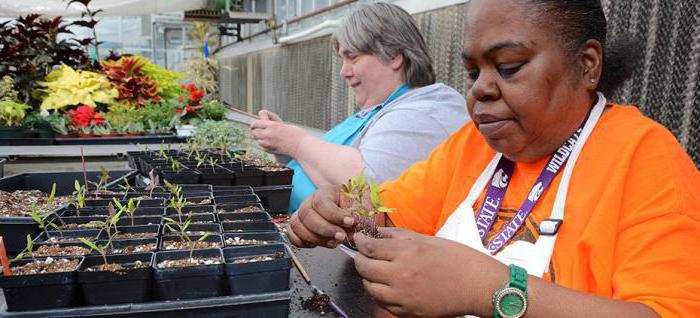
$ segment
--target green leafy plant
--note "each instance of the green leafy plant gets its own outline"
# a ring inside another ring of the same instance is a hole
[[[153,171],[155,170],[151,170],[149,173],[150,184],[146,186],[145,190],[150,192],[149,193],[149,197],[153,197],[152,196],[153,191],[157,188],[160,188],[160,179],[158,175]]]
[[[186,199],[182,194],[182,187],[178,185],[174,185],[166,180],[163,181],[171,194],[171,196],[168,207],[175,209],[178,216],[178,220],[182,223],[182,211],[187,204],[188,204]]]
[[[176,233],[183,242],[187,242],[190,252],[190,258],[192,258],[194,249],[197,243],[205,240],[211,233],[205,233],[200,237],[196,240],[192,240],[192,239],[187,232],[187,229],[191,223],[191,215],[188,215],[188,217],[183,223],[182,220],[177,221],[171,218],[164,217],[165,227],[171,232]],[[176,226],[177,229],[173,228],[172,225]]]
[[[94,194],[94,198],[96,199],[98,198],[100,193],[104,193],[106,190],[104,187],[106,186],[107,182],[111,177],[110,178],[109,171],[102,165],[101,164],[99,168],[101,173],[98,182],[89,182],[94,185],[95,185],[95,189],[93,193]]]
[[[41,230],[45,233],[47,238],[49,237],[48,232],[48,228],[50,227],[55,229],[62,233],[62,228],[52,222],[46,222],[54,213],[53,211],[47,212],[43,217],[41,214],[41,210],[34,204],[32,204],[31,211],[31,215],[32,219],[36,222],[40,230]]]
[[[182,92],[179,81],[185,79],[183,75],[174,71],[165,69],[158,65],[151,62],[148,58],[140,56],[134,56],[137,60],[139,62],[143,64],[141,71],[142,74],[148,76],[157,83],[157,92],[163,100],[168,100],[177,98]]]
[[[203,109],[202,107],[203,112],[199,112],[204,114],[204,119],[208,119],[218,121],[223,120],[227,110],[226,106],[222,103],[218,101],[207,101],[203,103]]]
[[[7,76],[4,76],[0,82],[0,100],[4,100],[17,101],[18,99],[18,94],[16,90],[14,88],[14,82],[11,77]]]
[[[181,164],[178,160],[174,159],[171,159],[171,169],[176,172],[178,173],[181,172]]]
[[[211,157],[210,162],[212,170],[212,174],[213,173],[217,172],[215,170],[216,165],[218,161],[218,159],[212,158]]]
[[[137,210],[140,205],[141,201],[136,201],[132,198],[130,198],[126,205],[124,205],[115,198],[113,198],[113,202],[115,206],[119,209],[120,212],[122,212],[126,213],[129,217],[131,221],[131,225],[133,226],[135,222],[134,221],[135,214],[136,208]]]
[[[118,187],[120,189],[125,192],[129,192],[133,190],[133,188],[130,183],[128,179],[126,176],[122,176],[122,178],[119,178],[122,180],[123,184],[119,184]]]
[[[104,264],[107,266],[108,262],[106,257],[108,249],[110,246],[112,242],[108,240],[109,241],[102,245],[98,245],[84,238],[80,237],[78,240],[92,250],[96,251],[102,256]]]
[[[206,147],[220,149],[225,145],[228,147],[239,145],[246,139],[246,133],[240,128],[238,124],[228,121],[215,121],[207,120],[200,123],[196,128],[193,135],[194,139],[199,140],[200,144]]]
[[[9,100],[0,100],[0,126],[14,127],[15,126],[21,126],[24,122],[27,110],[33,108],[29,105],[15,101]]]
[[[376,219],[375,217],[379,214],[392,212],[394,209],[385,207],[380,195],[380,191],[377,185],[372,179],[367,177],[362,172],[346,183],[341,185],[341,206],[356,215],[358,219],[355,230],[374,237],[381,237],[377,230]],[[369,192],[369,202],[367,202],[366,196]]]
[[[41,110],[61,110],[69,106],[76,105],[86,105],[94,108],[98,106],[98,103],[108,105],[113,103],[118,96],[118,91],[112,88],[108,79],[102,74],[86,71],[75,70],[69,66],[62,64],[58,69],[54,70],[47,75],[45,81],[36,82],[41,88],[36,90],[33,96],[42,101],[41,106]]]
[[[20,260],[28,255],[32,258],[33,261],[37,261],[34,255],[33,246],[33,240],[31,236],[31,234],[27,234],[26,239],[26,245],[23,251],[22,251],[16,255],[13,259],[9,260],[9,264]]]
[[[84,207],[85,202],[87,195],[87,188],[85,185],[81,185],[79,181],[75,179],[74,186],[75,191],[71,194],[73,194],[73,203],[76,208],[76,212],[77,216],[80,216],[80,209]]]
[[[176,105],[166,101],[159,103],[150,102],[145,104],[140,113],[142,120],[145,124],[145,128],[148,132],[153,134],[170,132],[174,126],[175,120],[176,122],[175,109]]]

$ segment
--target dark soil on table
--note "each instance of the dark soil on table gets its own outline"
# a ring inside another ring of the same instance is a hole
[[[302,301],[302,308],[304,309],[324,315],[329,312],[331,312],[330,303],[330,297],[325,294],[315,294],[309,298]]]

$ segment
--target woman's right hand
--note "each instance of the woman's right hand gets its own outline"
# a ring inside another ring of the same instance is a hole
[[[291,217],[287,233],[291,243],[299,247],[312,247],[321,246],[333,248],[347,239],[349,231],[353,228],[355,221],[351,213],[339,207],[340,193],[337,187],[320,188],[303,202],[300,208]]]

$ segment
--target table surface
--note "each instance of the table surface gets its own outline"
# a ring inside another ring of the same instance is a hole
[[[329,249],[319,247],[312,249],[293,249],[310,277],[312,283],[329,295],[336,304],[351,317],[392,317],[387,312],[379,308],[363,287],[361,279],[354,266],[353,259],[343,252],[337,249]],[[305,282],[297,270],[293,269],[291,275],[293,291],[290,312],[290,317],[333,317],[332,313],[325,316],[303,309],[301,305],[302,299],[307,299],[312,296],[312,290]]]

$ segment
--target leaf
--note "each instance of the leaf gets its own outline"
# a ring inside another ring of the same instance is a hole
[[[92,242],[87,240],[84,238],[79,238],[77,239],[92,250],[101,251],[102,249],[103,248],[99,247]]]
[[[43,220],[40,216],[38,209],[37,209],[35,204],[32,204],[31,210],[31,214],[30,214],[33,220],[42,227],[43,227]]]
[[[201,242],[205,240],[205,239],[211,235],[211,233],[207,232],[205,234],[200,237],[200,238],[195,241],[197,242]]]

